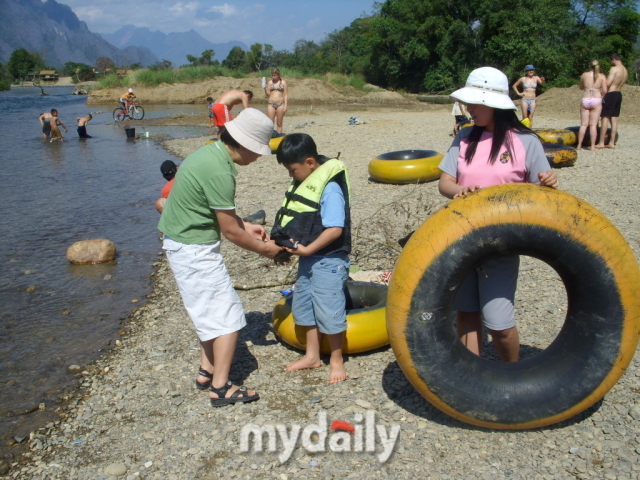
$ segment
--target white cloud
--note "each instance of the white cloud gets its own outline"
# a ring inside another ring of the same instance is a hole
[[[207,11],[210,12],[220,13],[224,17],[228,17],[238,14],[238,9],[234,6],[226,3],[222,5],[215,5],[209,8]]]
[[[199,6],[199,2],[190,2],[186,3],[182,2],[179,2],[168,8],[169,11],[182,15],[185,14],[190,14],[195,12]]]
[[[311,28],[312,27],[316,27],[314,26],[319,25],[322,20],[320,17],[317,17],[312,19],[307,22],[307,27]]]

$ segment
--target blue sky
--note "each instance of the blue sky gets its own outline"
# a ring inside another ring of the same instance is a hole
[[[193,29],[211,42],[218,43],[235,40],[244,42],[248,46],[254,43],[272,44],[276,50],[291,49],[298,39],[318,41],[324,38],[326,34],[349,25],[355,19],[364,14],[371,15],[375,0],[281,0],[253,1],[249,0],[227,1],[125,0],[58,0],[59,3],[68,5],[81,20],[87,23],[90,30],[95,33],[111,33],[128,24],[160,31],[166,33],[187,31]]]

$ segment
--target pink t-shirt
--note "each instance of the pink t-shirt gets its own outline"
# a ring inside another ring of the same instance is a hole
[[[458,185],[468,186],[477,185],[482,188],[495,185],[513,183],[532,183],[539,184],[538,173],[550,170],[550,166],[541,143],[537,136],[510,131],[507,135],[511,142],[511,148],[507,149],[507,144],[503,144],[494,163],[488,161],[491,149],[493,134],[488,132],[483,132],[477,146],[472,162],[468,165],[465,159],[465,154],[469,144],[468,137],[474,127],[468,127],[460,131],[438,168],[456,178]]]

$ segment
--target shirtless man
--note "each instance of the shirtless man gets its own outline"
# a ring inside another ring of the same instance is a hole
[[[231,113],[232,107],[241,103],[245,109],[249,107],[249,103],[253,97],[253,93],[249,90],[229,90],[218,97],[215,101],[212,110],[215,125],[218,127],[218,138],[220,138],[220,134],[225,130],[225,123],[233,119]]]
[[[77,117],[77,131],[80,138],[92,138],[91,136],[87,134],[86,130],[86,126],[91,119],[92,119],[92,115],[88,114],[87,116],[81,117]]]
[[[613,149],[616,147],[615,142],[617,131],[617,125],[622,99],[621,89],[627,83],[628,77],[628,72],[622,63],[620,55],[615,53],[610,56],[611,68],[607,80],[608,92],[604,98],[601,116],[601,126],[599,143],[594,147],[599,148],[609,148]],[[604,144],[609,122],[611,122],[611,134],[608,146]]]
[[[43,137],[44,141],[48,139],[51,133],[51,129],[52,121],[57,125],[62,125],[68,133],[67,127],[58,119],[58,112],[56,109],[52,109],[50,113],[43,113],[39,116],[39,120],[41,125]]]

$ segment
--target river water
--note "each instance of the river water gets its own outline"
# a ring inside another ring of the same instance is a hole
[[[179,160],[162,149],[153,139],[161,134],[177,137],[207,135],[207,127],[149,127],[150,138],[127,139],[123,125],[115,125],[111,116],[115,105],[89,106],[84,104],[86,97],[71,95],[72,88],[56,87],[47,89],[48,96],[40,96],[40,89],[20,88],[0,93],[0,262],[0,440],[3,446],[7,437],[27,434],[46,414],[26,413],[43,402],[50,411],[62,392],[75,385],[78,379],[66,371],[71,364],[83,366],[95,359],[117,336],[118,330],[133,308],[142,303],[151,288],[152,265],[161,249],[156,227],[159,217],[153,205],[164,183],[158,166],[166,159]],[[115,243],[118,251],[116,262],[102,265],[71,265],[65,257],[67,248],[75,241],[105,237]],[[70,129],[64,143],[43,141],[37,116],[52,108],[58,109],[60,119]],[[93,119],[87,127],[90,139],[78,139],[75,118],[93,112]],[[172,107],[163,106],[156,109],[145,106],[150,118],[171,114]]]

